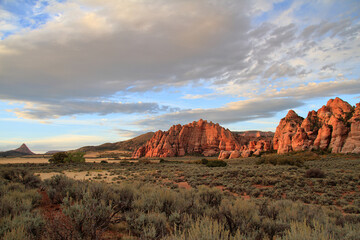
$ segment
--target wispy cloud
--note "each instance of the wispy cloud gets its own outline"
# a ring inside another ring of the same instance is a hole
[[[27,119],[50,119],[57,118],[61,116],[69,116],[83,114],[92,114],[105,115],[115,113],[133,114],[134,113],[150,113],[154,114],[159,112],[170,111],[170,112],[180,110],[177,108],[172,108],[168,106],[160,106],[156,103],[134,103],[106,102],[84,101],[61,101],[63,102],[43,103],[35,103],[30,102],[25,104],[25,107],[21,108],[16,108],[13,110],[8,110],[15,113],[19,117]]]

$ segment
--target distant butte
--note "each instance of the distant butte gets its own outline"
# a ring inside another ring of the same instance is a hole
[[[0,157],[18,157],[28,155],[32,155],[36,154],[34,153],[27,147],[25,143],[18,148],[13,150],[2,152],[0,152]]]

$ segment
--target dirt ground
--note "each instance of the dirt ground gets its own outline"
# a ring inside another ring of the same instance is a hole
[[[103,170],[105,171],[64,171],[61,173],[57,172],[41,173],[35,173],[35,175],[37,175],[43,180],[48,179],[56,175],[63,174],[70,178],[72,178],[76,180],[91,180],[91,179],[95,180],[99,180],[111,183],[112,182],[112,177],[110,177],[110,172]]]
[[[43,163],[49,163],[48,160],[50,158],[40,158],[42,157],[36,158],[29,158],[21,157],[18,157],[14,158],[0,158],[0,164],[10,164],[29,163],[34,163],[38,164]],[[104,160],[109,162],[110,163],[116,163],[123,160],[114,160],[107,158],[86,158],[86,162],[93,162],[98,163]],[[132,162],[134,161],[129,161]]]

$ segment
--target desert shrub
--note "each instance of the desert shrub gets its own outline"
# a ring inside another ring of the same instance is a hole
[[[78,163],[85,162],[84,153],[82,152],[59,152],[54,154],[53,154],[51,158],[49,160],[50,163],[60,164],[67,163]]]
[[[227,230],[228,228],[233,235],[238,231],[242,233],[251,232],[258,228],[260,222],[260,218],[257,211],[255,203],[251,201],[247,201],[239,199],[232,201],[226,199],[221,202],[219,213],[225,223]]]
[[[223,167],[227,166],[227,163],[225,161],[221,160],[212,160],[208,161],[205,165],[208,167]]]
[[[348,205],[343,208],[344,212],[349,213],[359,214],[360,212],[360,208],[358,206],[352,205]]]
[[[138,162],[140,164],[151,164],[151,160],[144,158],[143,159],[139,159]]]
[[[169,216],[173,212],[183,210],[183,205],[182,207],[183,202],[181,202],[182,198],[179,198],[179,194],[173,191],[169,191],[168,189],[152,188],[146,186],[141,189],[141,193],[139,197],[134,201],[134,207],[146,213],[153,212],[162,212]]]
[[[29,239],[29,237],[24,228],[25,227],[21,227],[17,228],[13,228],[6,232],[3,237],[4,240],[20,240]]]
[[[11,169],[9,170],[5,170],[1,172],[1,176],[6,182],[10,182],[15,183],[15,182],[23,184],[27,187],[30,188],[34,188],[39,187],[41,181],[39,177],[28,171],[23,169]]]
[[[205,204],[212,207],[216,207],[220,206],[222,200],[224,195],[223,194],[220,189],[215,188],[211,188],[204,186],[200,186],[197,191],[196,195],[199,200],[200,203]]]
[[[80,199],[79,195],[83,194],[82,193],[82,189],[79,182],[69,178],[64,175],[59,175],[54,176],[49,179],[44,180],[44,186],[46,190],[51,201],[56,204],[62,203],[63,198],[67,196],[69,196],[73,198],[74,199]]]
[[[21,235],[24,234],[29,237],[24,239],[32,238],[33,239],[40,239],[42,233],[44,229],[45,223],[44,219],[42,217],[38,212],[33,212],[25,211],[20,214],[13,217],[12,216],[8,216],[0,220],[0,237],[3,236],[6,240],[6,235],[10,233],[14,234],[16,233]],[[17,228],[17,231],[11,231]]]
[[[93,199],[88,192],[83,194],[83,199],[78,201],[73,201],[70,197],[64,198],[63,210],[64,214],[69,217],[79,239],[98,239],[101,235],[103,230],[107,228],[110,223],[111,217],[111,207],[101,200],[94,198]]]
[[[101,160],[101,162],[99,163],[103,164],[107,164],[109,162],[105,160]]]
[[[61,163],[65,163],[65,158],[67,158],[67,156],[68,156],[66,152],[60,152],[53,154],[51,158],[49,160],[50,163],[54,163],[56,164]]]
[[[309,225],[306,221],[298,222],[291,222],[290,226],[290,230],[287,231],[285,236],[280,239],[289,240],[297,240],[310,239],[329,240],[334,239],[333,234],[328,232],[320,223],[315,220],[313,220],[311,225]]]
[[[85,158],[84,157],[85,153],[83,152],[68,152],[67,155],[66,159],[65,157],[65,162],[68,163],[78,163],[85,162]]]
[[[205,216],[205,217],[198,218],[195,222],[191,223],[190,227],[181,231],[176,231],[169,236],[164,239],[169,240],[180,240],[184,239],[193,240],[225,240],[246,239],[238,230],[233,236],[230,231],[226,229],[222,223],[218,221]]]
[[[169,233],[169,227],[167,223],[167,219],[164,213],[158,213],[152,212],[147,214],[142,212],[138,213],[131,214],[127,216],[127,221],[132,232],[141,239],[159,239],[165,236]]]
[[[202,164],[206,165],[209,161],[206,159],[201,159],[201,164]]]
[[[260,165],[263,164],[282,165],[294,165],[300,167],[301,167],[304,165],[304,161],[302,158],[295,156],[291,155],[265,155],[263,156],[262,156],[256,160],[256,164]]]
[[[9,215],[14,216],[19,214],[23,212],[29,211],[36,207],[39,204],[41,197],[34,188],[30,190],[16,191],[10,191],[5,195],[0,198],[0,217],[8,216]]]
[[[305,174],[305,177],[310,178],[323,178],[325,177],[325,173],[321,170],[316,168],[310,168],[312,169],[308,169]]]

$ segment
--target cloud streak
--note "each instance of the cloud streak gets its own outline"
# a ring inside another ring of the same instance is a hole
[[[201,119],[204,119],[218,123],[223,124],[233,123],[251,120],[261,118],[268,118],[273,116],[278,112],[303,105],[304,103],[296,99],[278,98],[255,98],[255,99],[233,102],[219,108],[205,109],[197,109],[180,111],[149,118],[135,122],[134,124],[138,126],[150,126],[155,128],[165,129],[174,124],[180,123],[183,124]]]
[[[178,111],[178,108],[171,108],[168,106],[160,106],[156,103],[124,103],[104,102],[66,101],[49,104],[37,103],[38,104],[28,103],[24,106],[26,107],[13,109],[12,111],[19,117],[29,119],[48,119],[57,118],[61,116],[69,116],[81,114],[92,114],[105,115],[115,113],[131,114],[138,113],[145,113],[152,114],[167,111]]]

